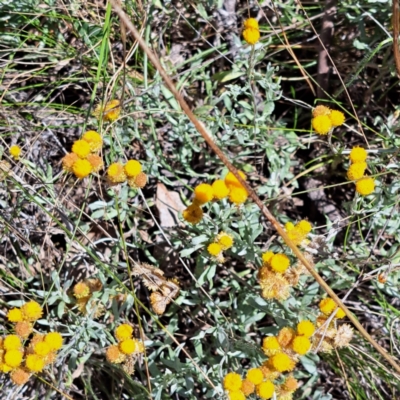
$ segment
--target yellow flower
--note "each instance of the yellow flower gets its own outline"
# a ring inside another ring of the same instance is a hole
[[[268,251],[264,253],[263,252],[262,257],[263,263],[269,265],[273,256],[274,256],[274,253],[272,251]]]
[[[312,119],[312,126],[313,128],[318,134],[323,135],[327,135],[330,130],[331,130],[332,126],[331,120],[330,120],[329,116],[325,115],[319,115]]]
[[[74,153],[80,158],[84,159],[90,154],[91,150],[89,143],[84,140],[78,140],[76,141],[75,141],[72,147],[72,152]]]
[[[253,368],[249,370],[248,371],[246,377],[247,380],[251,382],[255,385],[258,385],[263,381],[264,377],[263,373],[262,372],[259,368]]]
[[[279,353],[269,358],[269,362],[273,367],[276,370],[280,372],[284,372],[293,370],[295,363],[287,354],[283,353]]]
[[[314,118],[320,115],[330,116],[331,110],[327,107],[323,105],[319,105],[313,109],[312,114]]]
[[[7,314],[7,317],[8,321],[13,322],[17,322],[22,321],[23,318],[21,310],[17,308],[12,308],[14,309],[9,310]]]
[[[271,258],[270,262],[270,265],[273,270],[279,273],[281,273],[285,272],[290,265],[290,261],[288,257],[286,255],[282,254],[276,254]]]
[[[255,384],[250,381],[246,379],[242,381],[242,383],[241,390],[246,397],[254,393],[255,389]]]
[[[3,362],[4,363],[0,363],[0,371],[6,374],[14,369],[13,368],[13,367],[8,366],[7,364]]]
[[[30,302],[25,303],[21,308],[24,320],[29,321],[35,321],[42,317],[42,312],[43,314],[42,308],[38,303],[34,301],[30,301]]]
[[[86,177],[90,174],[92,170],[92,166],[90,162],[88,160],[84,159],[79,159],[72,165],[72,170],[74,174],[78,179],[82,179]]]
[[[231,189],[234,187],[243,188],[243,187],[239,181],[232,172],[228,172],[228,173],[225,178],[225,183],[228,188]],[[245,181],[247,180],[246,176],[243,171],[238,170],[238,173],[241,178]]]
[[[337,306],[335,302],[330,298],[325,298],[320,301],[319,306],[321,312],[326,315],[329,316]]]
[[[237,205],[239,205],[243,203],[247,200],[248,196],[248,194],[246,190],[244,188],[240,187],[236,187],[232,186],[230,192],[229,196],[229,200],[233,203]]]
[[[4,362],[10,367],[15,368],[17,367],[22,363],[23,353],[19,350],[12,349],[14,350],[9,350],[5,353],[4,358]]]
[[[211,243],[207,248],[208,253],[213,256],[215,257],[219,255],[222,251],[222,247],[217,243]]]
[[[105,106],[99,105],[97,106],[94,114],[98,116],[102,115],[103,120],[106,121],[112,122],[116,120],[119,116],[121,111],[121,107],[119,107],[120,103],[120,101],[115,99],[108,102],[107,102]]]
[[[44,341],[36,344],[35,343],[34,349],[34,353],[41,357],[44,357],[48,355],[51,351],[51,349],[49,345]]]
[[[204,183],[202,183],[197,186],[194,190],[194,195],[195,199],[199,205],[205,204],[213,199],[213,190],[211,185]]]
[[[295,229],[295,225],[291,222],[287,222],[285,225],[285,230],[288,232],[293,231],[291,230]]]
[[[312,226],[309,221],[305,220],[302,220],[297,223],[295,228],[300,230],[301,231],[305,234],[307,234],[311,232],[312,228]]]
[[[20,338],[16,335],[7,335],[4,340],[3,343],[3,348],[6,350],[16,350],[21,348],[22,344]]]
[[[123,165],[121,163],[117,162],[116,163],[112,163],[108,168],[107,172],[108,180],[112,183],[121,183],[125,181],[126,180],[126,176]]]
[[[26,368],[30,371],[33,372],[41,372],[46,364],[42,358],[35,354],[30,354],[26,356],[25,364]]]
[[[73,286],[73,294],[75,298],[80,299],[88,296],[91,294],[89,286],[84,282],[79,282]]]
[[[106,351],[106,357],[109,362],[114,363],[122,363],[126,358],[126,356],[122,353],[120,351],[117,345],[113,345],[109,347],[108,347]]]
[[[229,189],[226,185],[224,180],[217,180],[213,182],[212,186],[213,192],[213,196],[216,200],[220,200],[227,197],[229,194]]]
[[[365,162],[367,158],[368,155],[366,150],[364,148],[357,146],[355,147],[353,147],[349,155],[349,156],[351,163],[358,163]]]
[[[282,347],[287,347],[292,341],[295,336],[295,332],[292,328],[288,327],[283,327],[278,334],[277,338],[279,343]]]
[[[127,160],[129,161],[125,164],[124,169],[125,173],[128,178],[136,177],[141,172],[142,168],[142,167],[139,161],[135,160]]]
[[[272,398],[273,395],[275,390],[274,384],[270,381],[265,381],[256,386],[256,392],[258,396],[262,399],[268,399]]]
[[[57,332],[49,332],[49,333],[45,335],[44,340],[47,345],[54,351],[59,350],[62,346],[63,339],[62,338],[61,334]]]
[[[283,390],[287,391],[291,391],[291,392],[295,391],[298,387],[298,382],[293,376],[289,375],[285,380],[281,387],[282,387]]]
[[[241,389],[242,384],[242,380],[241,376],[237,373],[233,372],[230,372],[225,376],[223,385],[225,390],[233,391],[237,391]]]
[[[19,146],[15,145],[14,145],[10,147],[9,151],[11,156],[16,160],[18,160],[20,156],[21,152],[21,148]]]
[[[264,352],[267,356],[271,356],[276,354],[280,352],[281,351],[281,347],[277,339],[278,338],[274,336],[264,337],[262,347]]]
[[[365,171],[367,167],[367,163],[365,162],[358,162],[350,165],[348,170],[347,173],[347,178],[350,180],[357,180],[363,177]]]
[[[230,391],[228,394],[228,396],[229,400],[246,400],[246,398],[244,394],[241,390],[237,391]]]
[[[28,338],[30,334],[31,334],[33,330],[33,324],[27,321],[20,321],[16,323],[15,327],[15,331],[18,336],[24,339]]]
[[[101,149],[103,144],[103,140],[100,134],[95,131],[91,130],[88,131],[83,134],[82,139],[83,140],[85,141],[89,144],[91,153],[92,152],[97,152]]]
[[[147,181],[147,176],[144,172],[140,172],[138,175],[133,178],[129,178],[128,181],[128,185],[133,188],[135,189],[142,188],[146,185]]]
[[[91,164],[92,170],[92,172],[99,172],[104,166],[104,164],[102,159],[99,155],[95,154],[89,154],[87,157],[87,161]]]
[[[195,225],[201,221],[203,217],[203,212],[201,208],[199,206],[192,204],[182,212],[183,217],[186,221]]]
[[[222,250],[226,250],[232,247],[234,242],[232,235],[230,235],[224,232],[220,232],[216,238],[216,243],[217,243],[221,246]]]
[[[302,320],[304,321],[299,322],[297,326],[297,331],[298,335],[302,335],[306,337],[310,337],[314,334],[315,330],[315,326],[312,322],[307,320]]]
[[[259,283],[262,290],[261,296],[266,299],[271,299],[284,300],[288,298],[290,294],[290,286],[289,282],[285,278],[285,277],[272,271],[270,271],[268,266],[263,266],[259,271]]]
[[[375,186],[375,182],[373,178],[369,177],[363,177],[356,182],[356,190],[360,195],[365,196],[366,196],[374,192]]]
[[[29,379],[30,378],[30,374],[23,369],[22,368],[18,368],[14,370],[13,370],[10,375],[10,378],[13,383],[17,385],[22,385],[26,383]]]
[[[249,18],[245,20],[243,26],[244,24],[244,28],[247,29],[249,28],[258,29],[259,27],[258,21],[254,18]]]
[[[288,231],[287,233],[290,240],[294,242],[295,245],[300,245],[303,241],[305,238],[307,234],[303,231],[299,229],[296,227],[294,227],[294,229]]]
[[[137,347],[137,340],[135,339],[128,339],[121,341],[119,344],[119,350],[124,354],[130,354],[134,353]]]
[[[304,355],[309,351],[311,347],[311,343],[309,339],[307,337],[303,336],[297,336],[293,339],[292,346],[293,351],[297,353],[297,354]]]
[[[343,124],[345,120],[345,118],[344,114],[340,111],[336,110],[332,110],[329,116],[330,119],[333,126],[335,127],[339,126]]]
[[[121,324],[121,325],[117,327],[115,331],[115,335],[118,341],[122,341],[131,338],[133,333],[133,329],[130,325],[126,324]]]
[[[243,31],[243,37],[246,42],[251,45],[254,45],[259,41],[260,37],[260,33],[259,29],[249,28],[248,28]]]
[[[275,380],[279,377],[281,373],[275,370],[269,365],[269,361],[265,361],[261,367],[260,368],[262,371],[265,379],[270,381],[274,381]]]
[[[75,162],[79,160],[79,157],[74,153],[67,153],[62,159],[62,161],[63,169],[69,172],[72,172],[72,168]]]

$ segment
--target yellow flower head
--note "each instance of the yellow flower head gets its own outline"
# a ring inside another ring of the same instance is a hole
[[[310,337],[314,334],[315,330],[315,326],[312,322],[307,320],[302,320],[304,321],[299,322],[297,326],[297,333],[298,335],[302,335],[306,337]]]
[[[75,141],[72,147],[72,152],[74,153],[80,158],[84,159],[90,154],[91,150],[89,143],[84,140],[78,140],[76,141]]]
[[[119,350],[124,354],[131,354],[135,352],[137,348],[137,340],[135,339],[128,339],[121,341],[119,344]]]
[[[33,301],[29,301],[22,306],[21,309],[23,316],[24,320],[33,322],[41,318],[42,314],[43,313],[42,308],[37,302]]]
[[[246,400],[246,398],[244,394],[241,390],[237,390],[239,391],[230,391],[228,394],[228,396],[229,400]]]
[[[262,254],[262,258],[264,265],[269,265],[273,256],[274,256],[274,253],[271,251],[267,251]]]
[[[366,196],[374,192],[375,186],[375,182],[373,178],[369,177],[363,177],[356,182],[356,190],[360,195],[365,196]]]
[[[16,160],[18,160],[20,156],[21,152],[21,148],[19,146],[15,145],[14,145],[10,147],[9,151],[11,156]]]
[[[289,346],[296,334],[294,330],[292,328],[288,327],[283,327],[278,334],[277,338],[279,343],[282,347],[286,347]]]
[[[223,384],[225,390],[232,391],[237,391],[241,389],[242,384],[242,380],[241,376],[237,373],[233,372],[230,372],[225,376]]]
[[[224,180],[217,180],[213,182],[212,187],[213,191],[213,195],[214,199],[219,200],[221,200],[229,195],[229,189],[226,185]]]
[[[319,105],[313,109],[312,114],[312,115],[314,118],[321,115],[329,116],[331,112],[330,108],[327,107],[323,105]]]
[[[229,200],[233,203],[237,205],[243,204],[247,199],[248,198],[248,194],[246,190],[242,187],[236,187],[232,186],[230,192],[229,196]]]
[[[13,383],[17,385],[23,385],[29,380],[30,376],[30,374],[23,369],[22,368],[18,368],[14,370],[13,370],[10,375],[10,378]]]
[[[132,338],[133,330],[133,329],[130,325],[126,324],[121,324],[121,325],[117,327],[115,331],[115,335],[118,341],[121,341]]]
[[[307,234],[303,231],[297,228],[297,227],[293,227],[295,228],[287,232],[288,236],[289,237],[291,241],[293,241],[295,245],[300,245],[306,237]]]
[[[89,286],[84,282],[79,282],[73,286],[73,293],[74,297],[78,299],[87,297],[91,294]]]
[[[285,224],[285,228],[286,232],[289,232],[293,230],[294,228],[295,230],[295,226],[292,222],[288,222]]]
[[[194,195],[196,202],[200,205],[204,204],[212,200],[213,198],[213,190],[211,185],[204,183],[197,185],[194,191]]]
[[[217,243],[211,243],[207,248],[208,253],[213,256],[216,257],[222,252],[222,247]]]
[[[278,338],[274,336],[264,337],[262,348],[264,352],[267,356],[271,356],[281,352],[281,347],[277,339]]]
[[[36,372],[41,372],[43,369],[45,365],[44,359],[35,354],[30,354],[26,356],[25,364],[26,368],[30,371],[35,373]]]
[[[144,172],[140,172],[138,175],[133,178],[129,178],[128,181],[128,185],[133,188],[135,189],[142,188],[146,185],[147,181],[147,176]]]
[[[253,368],[249,370],[248,371],[246,377],[247,380],[251,382],[255,385],[259,385],[264,379],[264,376],[262,371],[258,368]]]
[[[336,127],[341,125],[345,122],[345,118],[344,114],[340,111],[336,110],[332,110],[329,116],[330,120],[331,120],[332,126]]]
[[[245,20],[243,26],[244,24],[244,28],[247,29],[249,28],[258,29],[259,27],[258,21],[254,18],[249,18]]]
[[[10,367],[14,368],[18,367],[21,363],[23,358],[23,353],[22,351],[13,349],[14,350],[9,350],[5,353],[4,358],[4,362]]]
[[[329,298],[325,298],[320,301],[319,306],[321,312],[326,315],[329,316],[337,306],[333,299]]]
[[[281,373],[273,369],[270,364],[269,361],[265,361],[261,367],[260,368],[262,371],[266,380],[273,381],[277,379],[280,375]]]
[[[290,285],[286,278],[282,274],[278,274],[272,271],[270,271],[268,266],[263,266],[259,271],[259,283],[262,290],[261,294],[263,298],[268,299],[284,300],[288,298],[290,294]]]
[[[194,225],[198,223],[202,220],[203,216],[203,212],[201,208],[199,206],[192,204],[182,212],[183,218],[188,222]]]
[[[104,166],[103,160],[102,159],[99,155],[95,154],[89,154],[87,157],[87,161],[91,164],[92,170],[92,172],[99,172]]]
[[[367,168],[367,163],[365,162],[358,162],[350,165],[348,170],[347,173],[347,178],[350,180],[358,180],[364,176],[364,173]]]
[[[25,339],[29,337],[29,336],[33,331],[33,324],[27,321],[20,321],[16,323],[15,327],[15,331],[17,335],[23,339]]]
[[[262,399],[268,399],[272,398],[273,395],[275,390],[274,384],[270,381],[265,381],[256,386],[256,392],[258,396]]]
[[[7,335],[4,339],[3,344],[3,348],[6,350],[16,350],[21,348],[22,346],[22,344],[20,338],[16,335]]]
[[[51,349],[49,345],[44,341],[36,344],[35,343],[34,349],[34,353],[41,357],[44,357],[48,355],[51,351]]]
[[[367,158],[368,155],[366,150],[364,148],[357,146],[355,147],[353,147],[349,155],[349,156],[351,163],[358,163],[365,162]]]
[[[108,347],[106,351],[106,357],[109,362],[119,364],[117,363],[122,363],[126,358],[126,356],[122,353],[120,351],[117,345],[113,345],[109,347]]]
[[[332,128],[332,124],[329,116],[325,115],[318,115],[318,116],[312,119],[312,126],[315,131],[320,135],[327,135],[331,129]]]
[[[270,263],[270,265],[272,269],[276,272],[281,273],[285,272],[290,265],[290,261],[288,257],[286,255],[282,254],[276,254],[271,258]]]
[[[279,353],[269,358],[269,363],[276,371],[283,372],[289,371],[293,370],[295,366],[295,362],[288,355],[284,353]]]
[[[49,332],[49,333],[45,335],[44,340],[45,343],[49,346],[52,351],[56,351],[60,349],[62,346],[63,340],[61,334],[57,332]]]
[[[119,116],[121,111],[121,107],[119,107],[120,103],[120,101],[115,99],[110,101],[106,103],[105,107],[101,110],[103,114],[103,120],[106,121],[112,122],[116,120]]]
[[[297,336],[293,339],[292,343],[292,347],[293,351],[300,355],[304,355],[309,351],[311,347],[311,343],[309,339],[307,337],[303,336]]]
[[[0,363],[0,372],[2,372],[6,374],[13,370],[13,367],[8,366],[7,364],[3,362],[4,363]]]
[[[132,178],[138,176],[142,169],[142,167],[139,161],[135,160],[127,160],[129,161],[125,164],[124,169],[125,173],[128,178]]]
[[[112,163],[108,168],[107,173],[108,180],[112,183],[121,183],[125,181],[126,180],[126,176],[125,172],[124,167],[121,163],[117,162],[116,163]]]
[[[83,134],[82,139],[83,140],[85,141],[89,144],[91,153],[92,152],[97,152],[101,149],[103,144],[103,140],[100,134],[95,131],[91,130],[88,131]]]
[[[86,159],[79,159],[73,164],[72,169],[72,171],[74,174],[78,179],[82,179],[88,176],[92,171],[92,166],[90,162]]]
[[[306,220],[300,220],[296,225],[296,229],[297,229],[304,233],[305,235],[311,232],[312,228],[312,226],[310,222]]]
[[[297,389],[299,385],[298,382],[293,376],[289,375],[285,380],[281,387],[282,387],[283,390],[293,392]]]
[[[72,172],[72,168],[74,164],[80,158],[74,153],[67,153],[62,159],[62,165],[64,170],[70,172]]]
[[[228,188],[231,189],[234,187],[242,188],[243,187],[239,181],[232,172],[228,172],[228,173],[225,178],[225,183]],[[238,173],[241,178],[245,181],[247,180],[245,173],[239,170],[238,169]]]
[[[226,250],[232,247],[234,242],[232,235],[230,235],[224,232],[220,232],[217,236],[216,239],[216,243],[217,243],[221,246],[222,250]]]
[[[336,313],[334,318],[341,319],[345,317],[346,315],[344,311],[342,310],[344,309],[339,308]]]
[[[247,379],[246,379],[242,381],[242,383],[241,390],[246,397],[254,393],[255,389],[255,387],[254,383],[253,383]]]
[[[14,309],[9,310],[7,314],[7,317],[8,321],[13,322],[17,322],[22,321],[23,318],[21,310],[17,308],[12,308]]]
[[[243,31],[243,37],[246,42],[251,45],[254,45],[259,41],[260,37],[260,33],[259,29],[249,28],[248,28]]]

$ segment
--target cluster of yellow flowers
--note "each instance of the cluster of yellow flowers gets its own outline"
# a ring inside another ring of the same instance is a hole
[[[290,268],[290,259],[284,254],[280,253],[276,254],[271,251],[268,251],[262,254],[263,265],[258,272],[258,279],[261,289],[261,294],[263,298],[268,299],[284,300],[288,298],[290,294],[290,288],[297,285],[300,275],[306,271],[302,264]],[[292,223],[287,223],[285,227],[290,238],[298,245],[306,241],[306,236],[311,232],[312,226],[308,221],[303,220],[295,225]]]
[[[311,123],[312,121],[312,126],[315,131],[320,135],[326,135],[335,127],[339,126],[343,124],[345,120],[344,114],[340,111],[336,110],[332,110],[325,106],[319,105],[314,109],[312,113],[313,117]]]
[[[366,161],[368,156],[367,152],[364,148],[360,147],[353,147],[350,153],[349,157],[351,163],[347,172],[347,176],[349,180],[356,181],[356,191],[363,196],[366,196],[374,192],[375,187],[375,182],[373,178],[364,175],[367,165]]]
[[[56,353],[62,346],[62,336],[56,332],[51,332],[45,335],[41,334],[34,334],[28,345],[24,346],[23,341],[28,339],[33,330],[33,323],[41,318],[43,311],[40,305],[34,301],[26,302],[21,308],[14,308],[9,311],[7,315],[8,321],[15,324],[14,328],[15,334],[11,334],[0,339],[0,371],[4,373],[10,373],[10,378],[12,382],[18,385],[22,385],[26,383],[32,374],[39,373],[48,365],[54,362],[56,357]]]
[[[183,211],[183,217],[188,223],[197,224],[203,219],[203,211],[201,207],[207,203],[212,201],[216,201],[228,198],[230,202],[238,206],[244,203],[248,199],[248,194],[245,188],[240,183],[233,173],[229,172],[226,176],[224,180],[220,179],[215,181],[211,185],[203,183],[197,186],[194,190],[194,199],[192,204]],[[241,171],[237,171],[242,179],[246,181],[246,175]]]
[[[115,336],[119,344],[109,346],[106,350],[106,357],[109,362],[116,364],[123,364],[123,368],[128,372],[133,374],[133,368],[134,358],[144,353],[145,348],[143,342],[133,337],[133,328],[128,324],[124,323],[117,327],[115,331]]]
[[[18,160],[20,157],[22,149],[17,145],[12,145],[9,149],[10,154],[14,160]]]
[[[104,105],[102,104],[97,105],[93,113],[93,115],[100,119],[100,118],[104,121],[108,122],[112,122],[116,120],[119,116],[121,112],[120,101],[116,99],[109,101]]]
[[[73,295],[76,299],[77,305],[80,312],[85,315],[87,312],[86,307],[92,297],[93,293],[102,289],[103,285],[99,279],[88,279],[84,281],[81,281],[74,285],[72,292]],[[99,317],[104,311],[104,306],[98,305],[95,313],[95,317]]]
[[[127,181],[129,186],[133,188],[142,188],[146,185],[147,181],[147,176],[142,170],[142,166],[140,162],[136,160],[128,160],[126,164],[124,165],[118,162],[113,163],[108,167],[107,172],[107,177],[109,184],[114,185]]]
[[[260,37],[259,25],[257,20],[253,18],[250,18],[246,20],[245,19],[244,24],[243,37],[246,42],[251,45],[255,44],[259,41]]]
[[[74,142],[72,148],[72,152],[63,157],[62,161],[63,169],[74,174],[78,179],[82,179],[86,177],[92,172],[96,173],[102,169],[104,165],[102,159],[98,154],[102,148],[103,142],[101,135],[94,131],[90,130],[90,131],[85,132],[81,139]]]
[[[219,263],[223,263],[224,261],[223,251],[227,250],[233,246],[234,241],[233,236],[225,232],[221,231],[214,239],[212,243],[208,245],[207,250],[210,255]]]

